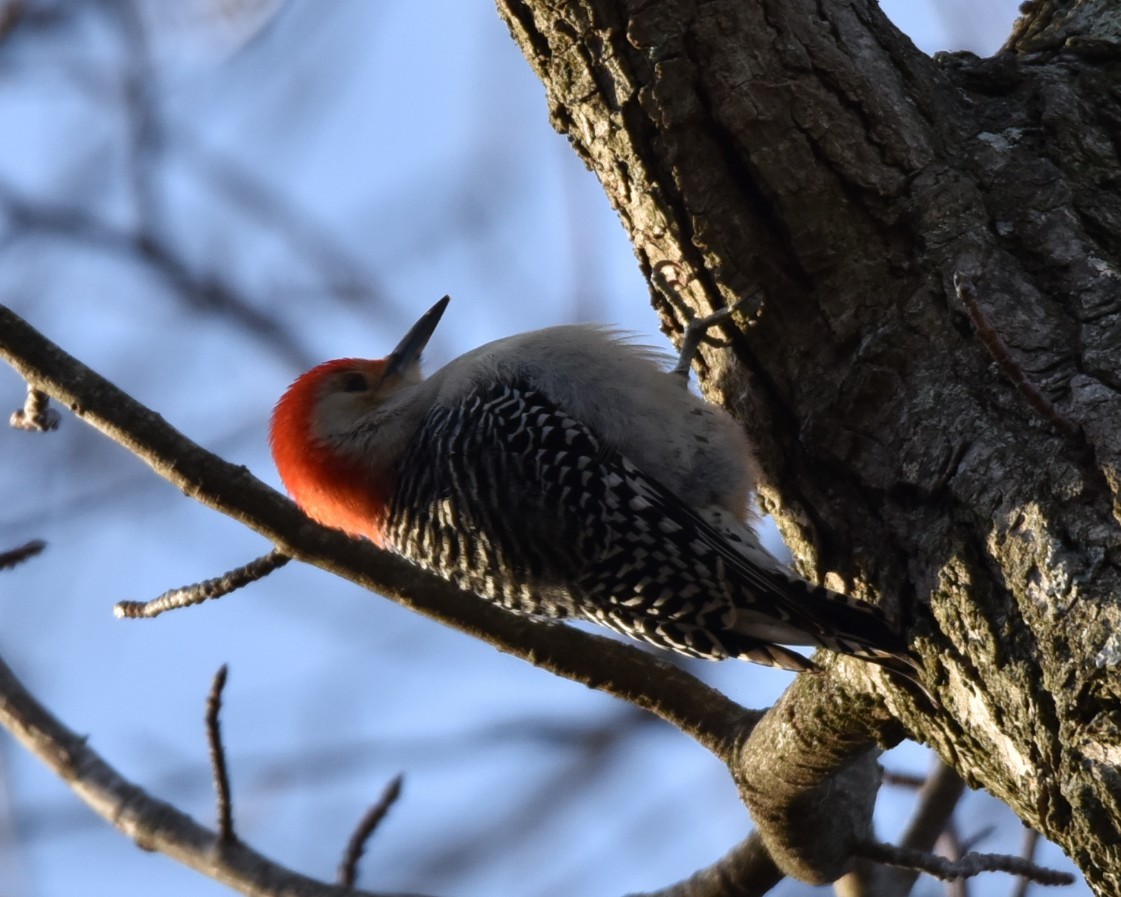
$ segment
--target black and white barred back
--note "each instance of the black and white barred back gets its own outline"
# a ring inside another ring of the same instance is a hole
[[[899,635],[890,628],[877,608],[795,578],[755,544],[712,525],[692,508],[597,439],[594,433],[526,384],[502,383],[473,391],[454,406],[436,406],[424,420],[399,463],[401,475],[390,504],[385,533],[388,547],[423,567],[515,612],[552,618],[577,617],[597,622],[631,637],[687,655],[712,659],[735,657],[798,671],[814,668],[809,660],[774,643],[817,645],[877,662],[906,675],[913,664]]]

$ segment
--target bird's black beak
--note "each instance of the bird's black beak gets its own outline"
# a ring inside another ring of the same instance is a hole
[[[403,375],[419,363],[421,355],[440,320],[450,300],[450,296],[444,296],[417,321],[388,357],[384,377]]]

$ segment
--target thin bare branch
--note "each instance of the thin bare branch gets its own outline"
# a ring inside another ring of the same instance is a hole
[[[55,430],[59,427],[61,420],[59,413],[49,406],[49,400],[47,395],[29,385],[24,407],[13,412],[10,418],[10,424],[13,428],[27,431],[40,432],[47,432]]]
[[[392,897],[328,885],[287,869],[237,841],[224,843],[218,834],[202,826],[176,808],[154,797],[121,775],[88,745],[87,739],[69,730],[32,696],[0,658],[0,724],[59,777],[90,807],[143,849],[158,851],[209,877],[250,897],[275,897],[278,893],[297,897]]]
[[[768,892],[784,878],[783,874],[775,865],[757,832],[752,832],[749,836],[713,865],[700,870],[687,879],[658,891],[632,895],[628,897],[758,897]]]
[[[965,785],[958,773],[938,760],[937,765],[920,790],[916,809],[910,822],[900,839],[900,844],[905,848],[926,851],[931,850],[951,820],[955,809],[965,789]],[[919,874],[915,869],[899,869],[893,887],[897,893],[908,893]]]
[[[114,605],[113,612],[118,618],[141,619],[153,618],[167,611],[197,605],[207,600],[221,597],[265,577],[292,559],[276,549],[258,558],[221,576],[183,587],[170,590],[147,602],[122,601]]]
[[[208,696],[206,710],[206,724],[208,747],[216,794],[218,833],[218,840],[223,844],[229,844],[237,840],[233,829],[231,792],[225,753],[221,738],[220,717],[222,694],[227,680],[228,666],[224,663],[216,673]]]
[[[1057,886],[1074,884],[1074,877],[1068,873],[1042,867],[1019,857],[996,854],[966,853],[959,860],[953,861],[927,852],[879,842],[864,842],[856,847],[856,854],[887,865],[919,870],[942,880],[950,880],[961,877],[973,877],[985,872],[1004,872],[1025,877],[1038,884]]]
[[[394,803],[400,797],[403,779],[402,775],[398,773],[388,784],[377,802],[369,808],[350,838],[339,869],[338,882],[343,888],[353,888],[357,878],[358,864],[368,843]]]
[[[0,553],[0,570],[9,569],[41,553],[45,549],[47,542],[37,539],[28,542],[21,546]]]

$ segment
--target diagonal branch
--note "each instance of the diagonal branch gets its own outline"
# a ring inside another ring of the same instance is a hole
[[[628,895],[628,897],[762,897],[785,877],[775,864],[758,834],[753,832],[718,861],[710,866],[698,871],[685,880],[655,892]]]
[[[945,881],[952,881],[959,878],[976,876],[984,872],[1001,871],[1028,878],[1037,883],[1049,886],[1065,886],[1075,883],[1072,874],[1039,866],[1018,856],[991,854],[968,853],[956,860],[951,860],[922,851],[881,843],[872,842],[859,846],[860,855],[881,863],[916,868]]]
[[[13,549],[0,551],[0,570],[9,569],[41,553],[46,547],[46,541],[35,539]]]
[[[169,590],[157,597],[146,602],[132,601],[120,601],[114,607],[114,615],[120,618],[145,619],[153,618],[167,611],[191,606],[223,596],[263,578],[286,564],[291,559],[286,555],[274,550],[222,575],[187,586]]]
[[[619,697],[658,715],[698,741],[727,763],[733,759],[735,746],[749,731],[759,717],[670,663],[631,646],[564,626],[519,618],[449,584],[392,555],[312,522],[293,504],[240,466],[228,463],[189,440],[161,418],[46,339],[12,311],[0,305],[0,355],[33,387],[47,394],[149,464],[153,470],[194,499],[237,520],[269,539],[282,553],[325,569],[551,672]]]
[[[743,801],[748,806],[758,833],[777,866],[792,877],[818,885],[836,881],[847,872],[856,846],[871,837],[873,811],[880,782],[876,727],[878,715],[869,706],[861,707],[822,676],[803,676],[785,692],[743,743],[739,764],[733,770]]]

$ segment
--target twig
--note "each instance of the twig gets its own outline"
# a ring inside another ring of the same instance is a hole
[[[48,432],[58,429],[62,418],[57,411],[49,406],[49,399],[47,394],[29,385],[24,407],[13,412],[10,418],[10,426],[20,430],[36,432]]]
[[[234,842],[236,838],[233,828],[231,792],[224,748],[222,742],[219,716],[221,708],[222,694],[227,680],[228,666],[224,663],[216,673],[208,696],[206,708],[206,727],[210,758],[215,788],[217,806],[218,840],[224,845]]]
[[[692,365],[701,343],[713,327],[723,322],[749,304],[751,300],[750,297],[740,301],[733,306],[722,308],[706,316],[691,319],[685,327],[679,354],[679,359],[672,372],[688,380]],[[761,306],[750,321],[748,326],[754,326],[762,312]]]
[[[366,813],[350,838],[341,863],[338,876],[338,884],[345,888],[352,888],[356,881],[358,864],[371,837],[401,793],[403,776],[399,774],[388,783],[378,801]]]
[[[1009,348],[980,307],[975,288],[971,280],[958,271],[953,277],[956,294],[966,311],[979,338],[1001,370],[1030,404],[1037,411],[1058,430],[1067,436],[1082,437],[1081,429],[1058,411],[1046,396],[1029,379],[1026,373],[1013,356]]]
[[[170,590],[147,602],[131,601],[121,601],[114,605],[113,612],[117,618],[142,619],[153,618],[166,611],[197,605],[207,600],[221,597],[260,579],[288,563],[291,558],[281,551],[274,549],[268,553],[219,577],[210,579],[191,585]]]
[[[9,569],[41,553],[45,549],[47,542],[36,539],[16,548],[0,553],[0,570]]]
[[[1055,886],[1073,884],[1074,878],[1071,874],[1042,867],[1019,857],[996,854],[967,853],[958,860],[949,860],[927,852],[879,842],[865,842],[857,845],[853,853],[886,865],[921,871],[941,880],[950,880],[961,877],[972,877],[985,872],[1004,872],[1025,877],[1036,883]]]
[[[171,805],[157,799],[123,777],[89,746],[87,739],[69,730],[29,693],[0,658],[0,724],[74,790],[77,795],[101,817],[145,849],[160,851],[189,867],[244,894],[259,897],[278,894],[298,894],[319,897],[379,897],[371,893],[348,890],[323,883],[287,869],[238,841],[214,849],[221,843],[217,835]]]

